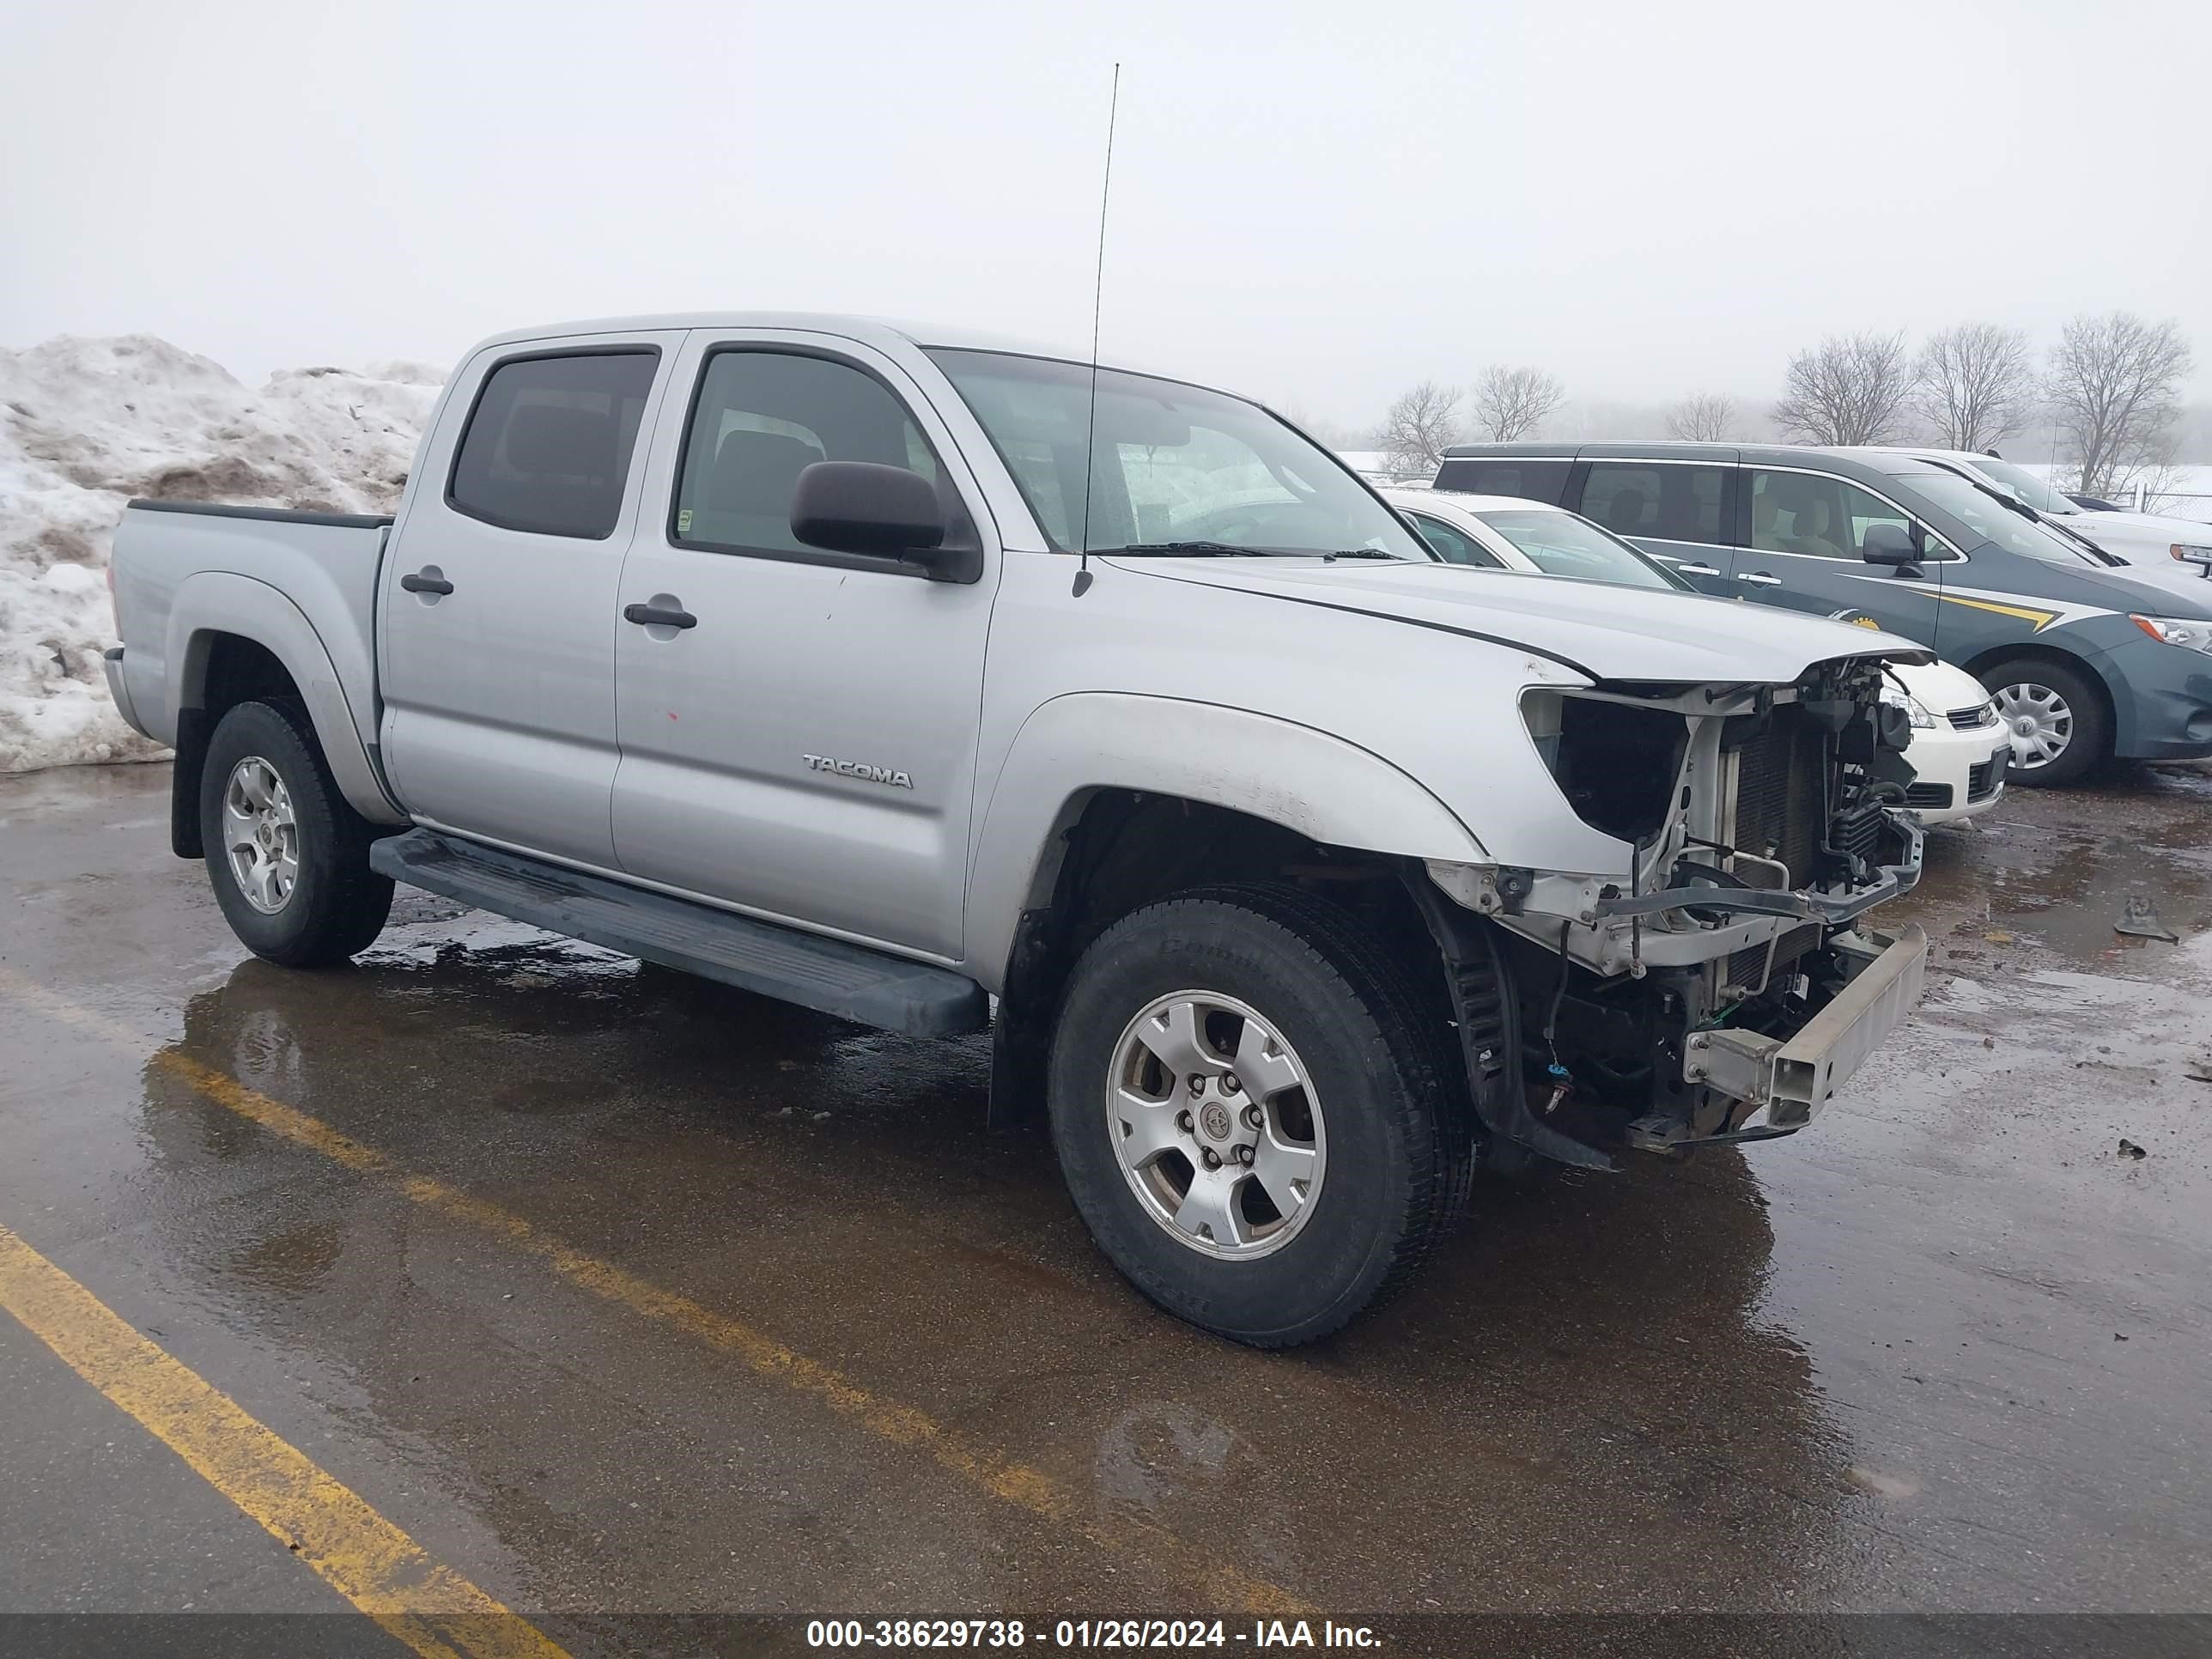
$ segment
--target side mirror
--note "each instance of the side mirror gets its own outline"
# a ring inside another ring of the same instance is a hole
[[[1913,536],[1903,526],[1886,522],[1878,522],[1869,526],[1863,533],[1862,543],[1862,556],[1866,562],[1894,567],[1903,567],[1918,562],[1922,556]]]
[[[801,544],[832,551],[908,560],[935,573],[951,556],[943,547],[948,527],[935,489],[929,481],[908,469],[872,463],[826,461],[811,464],[799,472],[790,515],[791,532]]]

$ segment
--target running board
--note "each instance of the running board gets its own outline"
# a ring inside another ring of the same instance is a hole
[[[374,842],[369,859],[374,870],[399,882],[572,938],[858,1023],[911,1036],[951,1036],[981,1030],[988,1024],[988,1000],[981,985],[953,971],[751,918],[423,829]]]

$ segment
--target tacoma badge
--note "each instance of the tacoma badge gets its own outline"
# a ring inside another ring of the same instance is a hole
[[[910,789],[914,787],[910,775],[906,771],[836,759],[820,755],[806,754],[801,757],[811,769],[873,782]]]

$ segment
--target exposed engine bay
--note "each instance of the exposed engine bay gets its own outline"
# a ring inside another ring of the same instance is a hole
[[[1882,699],[1884,665],[1870,656],[1819,663],[1792,686],[1620,684],[1527,693],[1523,717],[1548,769],[1582,821],[1625,842],[1625,880],[1477,865],[1430,865],[1431,878],[1460,904],[1497,922],[1516,1008],[1521,1076],[1536,1119],[1550,1120],[1568,1099],[1610,1116],[1628,1145],[1661,1152],[1698,1141],[1765,1138],[1799,1128],[1856,1059],[1820,1051],[1818,1079],[1808,1080],[1794,1042],[1879,961],[1882,969],[1816,1030],[1820,1041],[1859,1017],[1858,1003],[1918,994],[1921,945],[1906,962],[1886,956],[1894,942],[1858,927],[1863,913],[1917,884],[1923,848],[1918,818],[1905,811],[1907,713]]]

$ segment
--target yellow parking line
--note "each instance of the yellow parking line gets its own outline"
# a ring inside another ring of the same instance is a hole
[[[0,1225],[0,1309],[4,1309],[115,1406],[158,1437],[235,1506],[282,1542],[341,1595],[425,1659],[566,1659],[564,1650],[475,1584],[433,1560],[405,1533],[216,1388],[137,1332],[81,1285],[5,1227]]]
[[[977,1444],[917,1409],[884,1398],[748,1325],[573,1248],[514,1212],[428,1176],[411,1173],[391,1158],[319,1121],[172,1049],[154,1054],[153,1063],[184,1081],[204,1098],[352,1170],[392,1178],[415,1203],[484,1231],[546,1263],[562,1278],[603,1299],[668,1325],[738,1360],[757,1374],[809,1396],[885,1442],[920,1451],[970,1486],[1060,1526],[1108,1553],[1139,1559],[1200,1593],[1209,1605],[1273,1617],[1318,1619],[1319,1611],[1282,1588],[1219,1562],[1164,1528],[1138,1521],[1099,1516],[1071,1488],[1044,1472]],[[138,1054],[147,1046],[145,1036],[0,967],[0,988],[24,1004]]]

